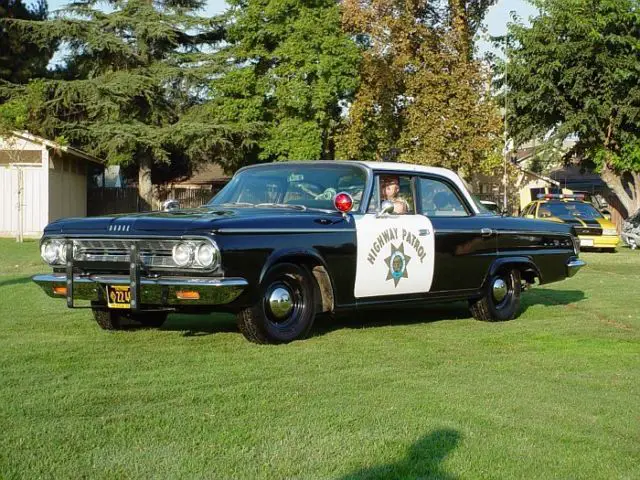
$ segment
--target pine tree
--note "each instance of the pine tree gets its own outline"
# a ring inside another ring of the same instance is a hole
[[[44,21],[47,16],[47,5],[45,0],[38,0],[34,5],[27,5],[21,0],[0,0],[0,80],[16,83],[25,83],[31,78],[45,75],[46,67],[55,49],[55,45],[48,45],[41,47],[25,40],[17,31],[10,28],[10,23],[6,19],[19,19],[35,21]]]
[[[152,166],[157,163],[169,163],[175,154],[187,150],[194,135],[207,137],[210,149],[220,148],[225,142],[225,128],[211,123],[183,118],[184,112],[203,101],[203,90],[217,70],[211,54],[206,48],[215,45],[222,37],[223,30],[211,20],[196,15],[205,3],[201,0],[108,0],[106,9],[99,9],[105,4],[96,0],[77,0],[66,7],[57,18],[43,22],[15,20],[10,25],[26,39],[42,47],[60,41],[67,58],[51,77],[8,89],[14,103],[26,102],[23,125],[34,133],[51,138],[62,138],[71,144],[116,164],[138,165],[139,192],[142,199],[152,205],[154,196],[151,179]]]

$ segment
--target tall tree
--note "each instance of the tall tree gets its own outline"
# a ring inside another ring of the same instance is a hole
[[[237,156],[228,158],[229,165],[289,159],[329,159],[334,157],[336,132],[342,119],[342,102],[351,98],[357,85],[359,52],[354,42],[342,32],[339,5],[333,0],[231,0],[227,18],[227,44],[220,53],[227,63],[227,71],[212,83],[212,101],[200,110],[200,115],[234,126],[238,134],[235,139],[243,144]]]
[[[534,0],[534,4],[541,12],[528,27],[512,23],[508,31],[515,44],[509,52],[508,77],[510,112],[509,122],[511,134],[518,144],[534,138],[564,139],[571,136],[577,138],[576,153],[587,162],[592,162],[601,173],[603,179],[630,214],[640,207],[640,55],[640,6],[638,0]]]
[[[16,83],[26,83],[30,78],[44,76],[47,65],[55,49],[55,45],[39,46],[26,40],[21,36],[19,31],[11,29],[7,19],[19,19],[35,21],[44,21],[47,16],[47,7],[46,0],[37,0],[34,4],[28,5],[22,0],[0,0],[0,80]]]
[[[24,126],[33,132],[51,138],[63,137],[68,142],[112,163],[138,164],[139,195],[151,205],[154,198],[151,179],[152,166],[157,162],[170,162],[173,154],[188,148],[193,135],[207,136],[210,149],[225,143],[224,128],[192,118],[181,122],[182,113],[202,100],[202,91],[217,70],[205,48],[216,44],[222,38],[222,30],[210,20],[196,15],[204,4],[204,0],[77,0],[67,6],[57,18],[44,22],[13,20],[11,27],[20,32],[22,38],[42,46],[55,42],[63,42],[66,59],[54,76],[11,89],[12,100],[4,111],[19,111]],[[12,103],[24,103],[26,98],[26,114]],[[98,8],[106,3],[107,9]]]
[[[495,151],[499,137],[500,119],[496,108],[488,97],[488,80],[479,63],[473,60],[473,37],[483,14],[473,9],[486,8],[493,2],[453,0],[447,2],[416,0],[402,2],[395,0],[346,0],[344,4],[344,21],[346,29],[356,35],[363,50],[360,87],[349,112],[349,122],[342,138],[341,148],[345,156],[370,159],[402,160],[414,163],[446,166],[468,174],[485,158]]]

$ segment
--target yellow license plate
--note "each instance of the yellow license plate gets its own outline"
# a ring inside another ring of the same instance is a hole
[[[107,285],[107,297],[108,301],[107,304],[109,308],[130,309],[131,295],[130,286],[121,286]]]

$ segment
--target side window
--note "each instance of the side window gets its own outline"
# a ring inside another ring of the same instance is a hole
[[[463,203],[454,190],[446,183],[438,180],[427,178],[419,178],[418,183],[418,189],[420,194],[421,206],[421,212],[426,215],[432,217],[437,217],[468,216],[469,214]]]
[[[394,205],[394,214],[415,214],[415,202],[412,184],[412,177],[404,175],[390,174],[380,174],[375,177],[374,191],[367,211],[370,213],[378,212],[383,201],[391,201]]]

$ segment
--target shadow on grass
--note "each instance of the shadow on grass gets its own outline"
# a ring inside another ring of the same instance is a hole
[[[453,302],[455,303],[433,304],[420,306],[370,309],[341,314],[334,317],[321,315],[316,319],[313,332],[314,336],[324,335],[333,331],[345,329],[352,329],[373,328],[397,325],[408,325],[465,319],[471,318],[467,302]],[[178,314],[171,314],[159,330],[181,332],[184,337],[192,337],[223,333],[238,332],[235,316],[227,313],[211,314]],[[534,289],[522,295],[522,303],[521,314],[533,305],[557,306],[571,304],[582,300],[586,297],[582,291],[573,291],[544,289]]]
[[[543,289],[534,287],[534,288],[524,293],[521,298],[522,302],[521,312],[525,312],[529,307],[538,305],[551,306],[559,306],[572,304],[584,300],[586,297],[583,291],[576,290]]]
[[[26,276],[28,277],[11,278],[13,279],[4,280],[0,280],[0,288],[9,286],[14,285],[27,284],[31,282],[31,276]]]
[[[416,478],[452,480],[458,477],[446,472],[440,464],[445,460],[446,456],[456,448],[460,440],[461,436],[457,431],[448,429],[441,429],[426,435],[412,445],[405,458],[397,462],[363,469],[349,474],[341,478],[341,480],[362,480],[367,479]]]

